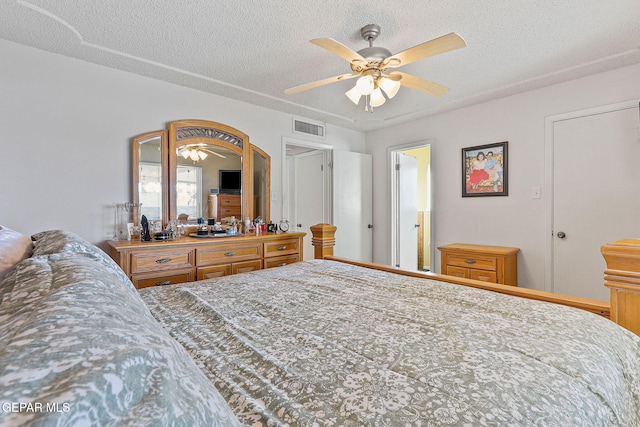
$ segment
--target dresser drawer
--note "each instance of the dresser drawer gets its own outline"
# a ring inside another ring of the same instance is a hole
[[[232,244],[215,246],[204,248],[198,248],[196,251],[196,263],[198,267],[217,264],[228,263],[258,259],[262,257],[262,244],[258,243],[247,243],[243,244]]]
[[[276,267],[280,267],[297,262],[300,260],[298,255],[292,255],[290,256],[276,257],[265,259],[264,264],[265,269],[270,268]]]
[[[218,205],[222,207],[227,207],[240,208],[241,206],[241,201],[240,196],[218,196]]]
[[[231,216],[241,217],[241,211],[240,207],[235,208],[231,207],[220,207],[218,210],[218,214],[219,218],[223,218]]]
[[[175,249],[135,251],[131,253],[131,275],[141,273],[168,270],[172,270],[184,268],[190,268],[194,266],[194,248],[173,248]]]
[[[476,269],[491,270],[495,271],[497,267],[497,261],[496,257],[476,255],[474,254],[461,254],[451,253],[446,255],[446,264],[452,266],[456,266]]]
[[[159,274],[136,274],[131,277],[132,282],[137,289],[153,286],[159,286],[172,285],[180,283],[190,282],[195,280],[193,273],[193,269],[189,269],[187,270],[180,270]]]
[[[300,252],[299,243],[299,239],[282,239],[280,240],[264,243],[264,258],[273,257],[286,255],[293,254],[297,254]]]

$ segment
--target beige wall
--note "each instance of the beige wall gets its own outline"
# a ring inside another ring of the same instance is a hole
[[[224,123],[248,134],[252,142],[266,151],[271,157],[272,187],[271,216],[277,223],[282,217],[282,137],[305,139],[292,133],[292,116],[279,112],[218,96],[0,40],[1,75],[0,82],[0,123],[3,131],[0,140],[0,224],[28,234],[48,229],[64,229],[72,231],[97,244],[113,235],[114,214],[112,204],[131,200],[131,138],[142,133],[165,128],[167,122],[182,119],[204,119]],[[342,150],[364,152],[364,133],[327,125],[325,143]]]
[[[374,195],[374,261],[386,263],[390,262],[389,243],[390,237],[386,226],[390,218],[387,147],[433,139],[432,149],[433,207],[434,225],[432,247],[455,242],[473,243],[519,247],[519,286],[544,289],[547,229],[547,220],[545,178],[545,136],[545,117],[568,112],[640,98],[640,64],[482,103],[368,133],[366,139],[367,152],[373,154],[374,188],[380,189]],[[461,197],[461,148],[493,143],[509,140],[509,197]],[[532,198],[532,187],[542,188],[542,199]],[[435,269],[439,272],[440,256],[436,251]]]

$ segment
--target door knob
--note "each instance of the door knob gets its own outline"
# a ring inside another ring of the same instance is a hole
[[[556,234],[558,238],[562,239],[566,238],[566,233],[562,232],[559,232]]]
[[[300,224],[297,224],[298,229],[299,228],[302,228],[302,224],[298,223]]]
[[[419,228],[420,226],[420,224],[415,224],[414,226],[415,228]]]
[[[373,225],[372,224],[368,224],[367,228],[368,227],[370,229],[374,228],[373,227]]]

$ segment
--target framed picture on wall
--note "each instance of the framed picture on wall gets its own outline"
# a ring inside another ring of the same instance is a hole
[[[508,196],[508,141],[503,142],[478,146],[462,148],[462,197],[489,196]]]

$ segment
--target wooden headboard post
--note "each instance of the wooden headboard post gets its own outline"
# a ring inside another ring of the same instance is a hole
[[[640,239],[625,239],[601,246],[601,252],[606,262],[607,268],[605,272],[605,284],[610,290],[610,319],[640,336]]]
[[[323,259],[327,256],[333,256],[333,248],[335,244],[335,238],[336,226],[322,223],[324,224],[318,224],[310,227],[312,234],[312,244],[314,247],[314,259]]]

